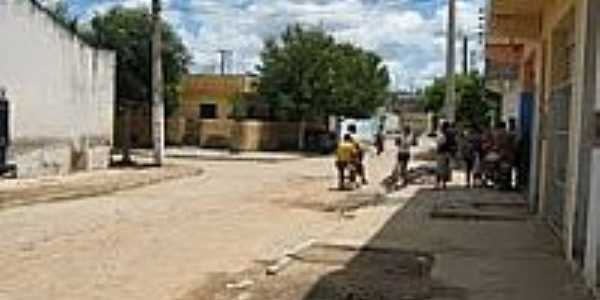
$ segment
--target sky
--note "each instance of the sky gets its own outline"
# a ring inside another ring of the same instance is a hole
[[[260,62],[259,55],[265,39],[278,36],[289,23],[300,23],[321,26],[339,40],[353,43],[366,49],[374,51],[383,57],[392,78],[392,89],[408,89],[420,87],[445,73],[445,59],[447,16],[447,0],[162,0],[164,8],[163,16],[178,32],[193,55],[192,72],[217,72],[219,64],[219,49],[233,50],[226,61],[228,72],[253,72]],[[464,32],[471,36],[470,49],[481,51],[478,40],[479,10],[486,0],[457,0],[457,19],[459,31]],[[117,5],[132,7],[149,4],[150,0],[66,0],[71,9],[71,13],[84,21]],[[457,69],[462,65],[462,43],[457,43]]]

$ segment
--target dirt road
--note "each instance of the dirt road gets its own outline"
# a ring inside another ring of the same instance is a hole
[[[324,234],[344,224],[344,219],[334,213],[324,213],[319,203],[333,203],[349,196],[329,189],[336,184],[330,158],[312,158],[278,163],[236,162],[184,162],[190,164],[200,164],[205,170],[204,176],[188,178],[130,191],[100,197],[17,208],[0,212],[0,299],[20,300],[47,299],[152,299],[165,300],[176,299],[198,286],[211,274],[240,271],[256,265],[258,261],[272,259],[281,255],[285,250],[304,241]],[[386,158],[372,159],[370,165],[371,176],[376,183],[390,168],[392,156]],[[378,188],[367,188],[360,193],[376,193]]]

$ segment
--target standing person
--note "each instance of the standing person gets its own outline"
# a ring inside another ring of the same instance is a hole
[[[376,152],[379,157],[384,151],[385,137],[383,132],[383,128],[380,128],[375,137],[375,142]]]
[[[346,188],[346,182],[345,184],[346,176],[346,172],[349,171],[350,165],[355,154],[356,149],[351,136],[348,134],[346,134],[338,145],[336,151],[336,159],[335,164],[338,174],[338,187],[341,191]]]
[[[398,167],[399,176],[403,181],[402,186],[408,185],[408,168],[411,156],[410,153],[411,141],[407,135],[403,135],[402,137],[397,140],[398,151],[397,155]]]
[[[409,163],[411,157],[410,153],[410,149],[413,144],[413,138],[411,129],[408,125],[404,129],[402,136],[398,139],[396,143],[398,148],[398,163],[400,175],[403,181],[403,186],[408,185],[408,178],[407,176]]]
[[[468,189],[471,184],[471,175],[473,167],[473,163],[472,148],[469,142],[469,137],[471,133],[470,128],[463,131],[459,131],[457,138],[459,153],[459,159],[462,163],[459,165],[464,166],[465,170],[465,185]]]
[[[474,129],[470,139],[470,143],[472,144],[474,158],[473,173],[473,184],[479,186],[481,185],[482,181],[482,167],[483,151],[482,132],[480,128],[476,126]]]
[[[360,177],[362,185],[367,185],[368,183],[366,176],[366,171],[364,163],[364,157],[365,153],[362,147],[359,142],[352,138],[352,142],[354,146],[354,149],[352,161],[352,167],[354,172],[351,176],[351,181],[354,183],[356,176]]]
[[[490,182],[493,183],[494,175],[494,171],[496,167],[497,154],[495,150],[496,148],[492,130],[489,128],[487,128],[482,135],[481,140],[481,164],[482,178],[481,182],[483,187],[486,187],[490,185]]]
[[[515,157],[515,143],[513,138],[507,130],[505,122],[500,122],[494,133],[494,142],[499,156],[498,182],[498,187],[502,189],[510,189],[512,185],[512,174]]]
[[[465,163],[466,170],[466,185],[469,189],[476,181],[480,180],[481,174],[481,136],[478,128],[474,127],[467,131],[465,135],[463,144],[462,153],[463,158]]]
[[[402,138],[408,143],[408,147],[413,146],[416,144],[414,135],[410,126],[405,126],[402,133]]]
[[[453,151],[456,147],[454,136],[452,136],[451,127],[449,123],[444,122],[441,127],[441,132],[437,139],[437,165],[436,188],[447,189],[447,184],[451,179],[451,168],[450,163]]]

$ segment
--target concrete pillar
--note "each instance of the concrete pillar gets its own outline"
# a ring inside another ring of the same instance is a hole
[[[531,156],[529,178],[528,202],[530,211],[535,213],[538,212],[539,203],[539,188],[542,178],[540,173],[541,147],[541,103],[543,102],[545,93],[543,93],[544,85],[543,87],[544,58],[543,51],[544,51],[542,42],[535,46],[535,63],[534,67],[535,71],[535,95],[533,109],[533,124],[531,142]]]
[[[600,19],[600,2],[593,0],[585,0],[584,4],[586,9],[586,63],[588,67],[585,72],[586,77],[584,91],[584,102],[582,106],[582,155],[581,160],[585,173],[581,175],[579,187],[583,195],[587,200],[586,223],[586,242],[584,262],[584,276],[589,286],[594,287],[598,286],[598,257],[600,246],[600,221],[598,217],[600,213],[600,178],[600,149],[595,148],[595,127],[596,123],[595,108],[600,107],[600,77],[598,73],[600,69]]]
[[[585,72],[589,71],[588,64],[590,57],[586,54],[587,32],[587,12],[586,5],[587,1],[576,2],[574,9],[575,43],[575,55],[574,68],[572,72],[572,95],[571,100],[569,132],[569,154],[567,167],[566,198],[564,210],[564,226],[563,230],[564,238],[564,251],[566,259],[574,265],[576,265],[574,254],[574,250],[577,245],[580,232],[578,232],[578,222],[581,217],[578,213],[580,201],[587,201],[580,196],[580,184],[582,172],[580,163],[583,154],[582,147],[583,140],[582,135],[583,107],[585,103],[587,82],[586,79],[590,75]]]

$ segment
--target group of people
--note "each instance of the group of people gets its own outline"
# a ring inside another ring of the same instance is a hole
[[[338,188],[341,190],[348,188],[347,183],[351,184],[353,187],[358,185],[357,180],[360,176],[360,183],[364,185],[368,184],[366,177],[366,172],[364,164],[364,158],[365,150],[355,138],[350,134],[345,134],[342,140],[338,145],[336,152],[336,167],[338,174]]]
[[[516,185],[512,175],[518,174],[517,153],[517,137],[515,133],[507,130],[505,122],[499,122],[496,128],[483,131],[478,127],[474,126],[461,131],[448,122],[442,124],[437,140],[437,163],[436,188],[446,188],[447,184],[452,178],[452,171],[451,162],[456,161],[465,167],[466,187],[478,186],[482,187],[493,186],[503,189],[513,189]]]
[[[338,186],[340,190],[357,187],[361,185],[369,184],[366,178],[366,171],[364,162],[365,148],[350,134],[346,134],[338,145],[336,152],[336,167],[338,174]],[[395,143],[398,149],[397,156],[397,163],[394,167],[392,174],[388,179],[390,184],[395,184],[401,179],[405,179],[403,185],[407,184],[405,173],[407,173],[410,156],[410,148],[414,143],[414,139],[411,129],[407,125],[399,137],[396,138]],[[377,156],[381,155],[384,151],[385,137],[381,128],[375,137],[375,145]],[[356,181],[360,178],[360,184]]]
[[[519,173],[516,133],[506,129],[506,123],[500,121],[494,129],[481,130],[478,126],[474,126],[460,130],[451,123],[445,122],[441,125],[436,141],[436,188],[446,189],[448,183],[452,181],[453,165],[459,165],[464,167],[467,187],[477,186],[482,187],[493,186],[502,189],[511,189],[517,187],[514,175]],[[336,148],[336,167],[338,175],[338,188],[343,189],[350,189],[367,184],[366,171],[364,161],[366,148],[361,145],[351,134],[346,134]],[[415,139],[410,127],[405,127],[402,132],[395,140],[397,150],[396,163],[392,170],[391,175],[384,179],[383,185],[387,187],[395,187],[399,182],[403,186],[408,184],[408,167],[411,156],[410,148],[414,145]],[[385,137],[381,129],[376,135],[374,145],[378,156],[384,152]]]

